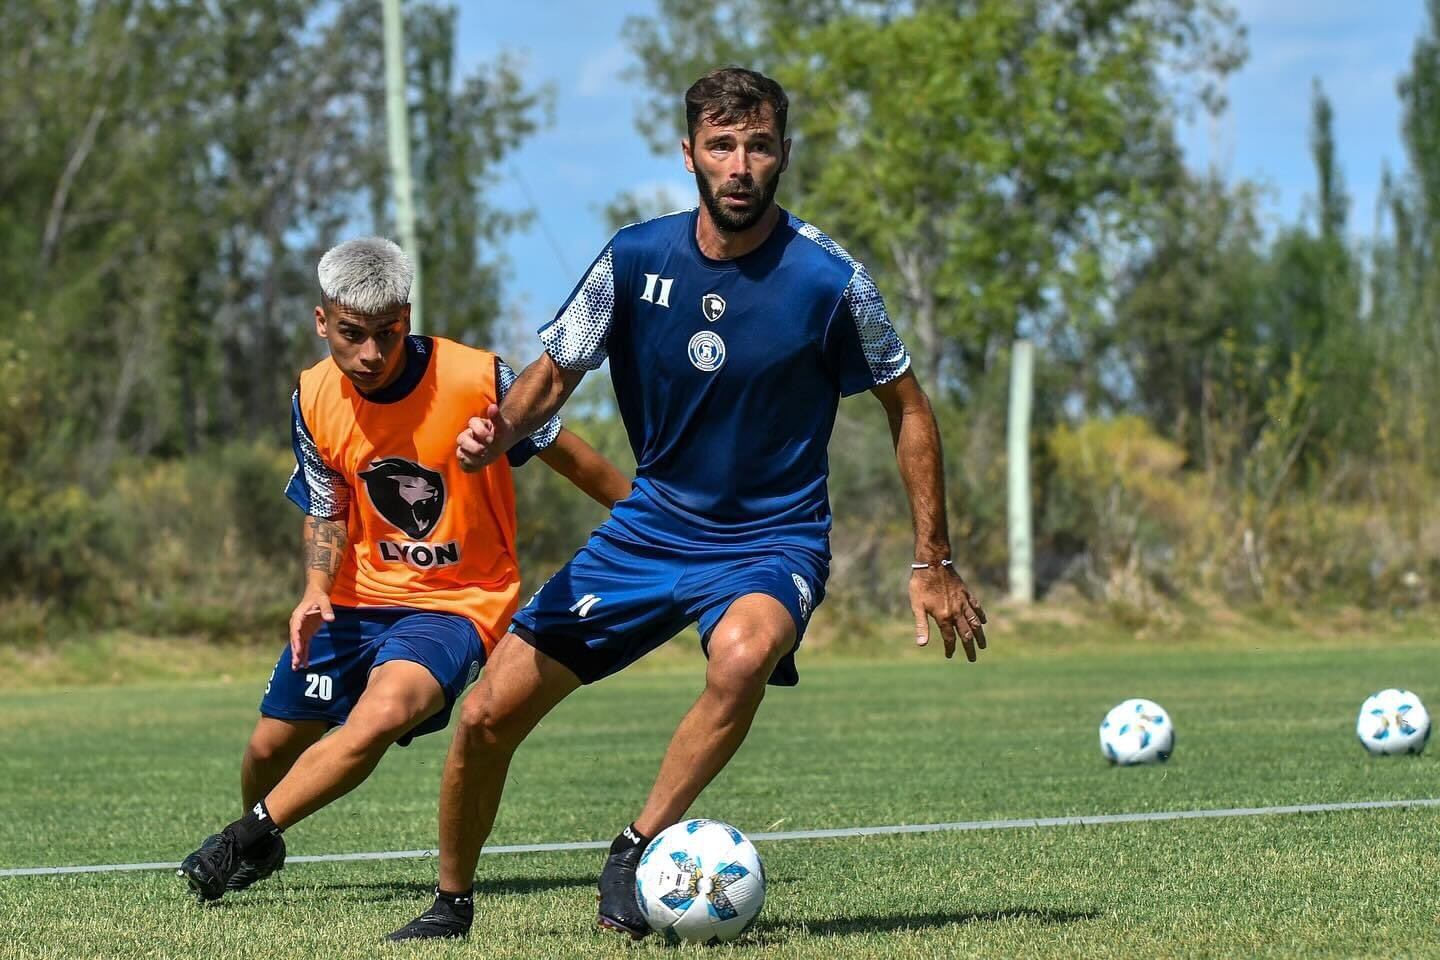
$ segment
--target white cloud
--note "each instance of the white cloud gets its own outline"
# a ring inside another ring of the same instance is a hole
[[[622,44],[616,43],[601,49],[581,62],[577,71],[576,94],[585,97],[607,96],[619,92],[624,85],[620,74],[628,64],[628,52]]]

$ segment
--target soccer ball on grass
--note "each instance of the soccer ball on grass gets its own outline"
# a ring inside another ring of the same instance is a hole
[[[1174,749],[1175,733],[1172,721],[1164,709],[1153,701],[1141,698],[1131,698],[1116,706],[1107,713],[1099,728],[1100,745],[1103,755],[1113,764],[1125,766],[1167,761]]]
[[[738,829],[717,820],[691,819],[671,826],[655,837],[646,848],[637,867],[636,896],[651,928],[671,939],[711,944],[734,939],[750,927],[765,901],[765,875],[755,846]]]
[[[1361,744],[1373,755],[1418,754],[1422,752],[1430,736],[1431,728],[1428,713],[1419,698],[1412,692],[1403,689],[1389,688],[1378,692],[1367,698],[1362,705],[1357,720],[1356,732]]]

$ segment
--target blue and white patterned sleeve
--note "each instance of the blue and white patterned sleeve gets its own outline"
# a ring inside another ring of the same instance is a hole
[[[588,271],[554,319],[540,330],[539,336],[545,349],[560,367],[572,370],[594,370],[601,366],[607,356],[606,342],[613,322],[616,300],[613,245],[608,245]]]
[[[554,443],[564,425],[558,413],[529,436],[516,443],[507,453],[507,458],[513,468],[522,465],[540,452]],[[502,402],[517,378],[517,374],[504,360],[496,357],[496,380],[497,402]]]
[[[911,367],[911,356],[891,322],[882,295],[862,265],[856,264],[856,268],[837,306],[828,331],[826,348],[831,367],[837,378],[843,396],[850,396],[895,380]]]
[[[333,521],[346,519],[351,494],[344,477],[325,463],[301,413],[298,386],[292,395],[292,444],[296,460],[296,466],[286,487],[286,496],[309,516]]]

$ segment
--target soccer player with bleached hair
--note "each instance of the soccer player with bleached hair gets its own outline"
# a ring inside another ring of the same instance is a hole
[[[814,608],[823,600],[829,563],[828,443],[841,397],[869,390],[885,408],[914,521],[915,547],[909,590],[918,643],[928,642],[930,617],[938,622],[947,658],[962,644],[969,660],[985,645],[982,608],[951,565],[938,425],[873,280],[832,238],[774,203],[791,145],[785,134],[789,100],[776,82],[750,70],[726,67],[699,79],[684,95],[688,133],[680,148],[700,194],[698,208],[625,227],[613,237],[540,337],[545,349],[502,401],[482,409],[456,441],[466,469],[486,469],[558,411],[586,373],[608,358],[616,400],[638,463],[634,489],[583,547],[519,612],[462,710],[441,785],[439,891],[430,910],[390,936],[397,940],[465,936],[473,921],[473,881],[479,855],[493,824],[513,751],[548,711],[578,687],[614,674],[695,622],[708,658],[705,689],[677,728],[640,815],[615,838],[600,877],[598,923],[638,938],[649,932],[635,895],[636,866],[649,839],[680,818],[741,745],[769,684],[796,684],[795,653]]]
[[[289,641],[272,673],[241,766],[243,814],[183,860],[179,872],[201,900],[214,900],[265,879],[285,863],[284,831],[365,781],[390,745],[446,728],[454,702],[476,677],[516,609],[520,582],[512,469],[536,456],[606,508],[627,495],[631,484],[613,465],[553,417],[546,417],[505,453],[477,471],[465,472],[454,456],[455,437],[473,412],[504,401],[517,376],[497,355],[446,339],[410,335],[409,296],[414,270],[402,250],[388,239],[368,238],[342,243],[324,254],[317,270],[322,299],[314,315],[316,333],[328,343],[330,356],[301,374],[291,404],[295,469],[285,493],[302,511],[305,590],[290,619]]]

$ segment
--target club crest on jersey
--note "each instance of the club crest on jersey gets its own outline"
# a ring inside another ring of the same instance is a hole
[[[410,461],[395,456],[373,461],[368,469],[358,474],[364,481],[369,498],[376,510],[386,521],[413,539],[422,539],[433,530],[442,515],[445,501],[444,483],[441,474]]]
[[[702,313],[707,320],[712,323],[718,321],[724,313],[726,308],[726,302],[720,295],[713,293],[707,293],[701,298]]]
[[[689,342],[688,351],[691,362],[698,369],[704,372],[712,372],[719,369],[725,362],[726,348],[723,340],[712,331],[702,330],[694,335]]]

